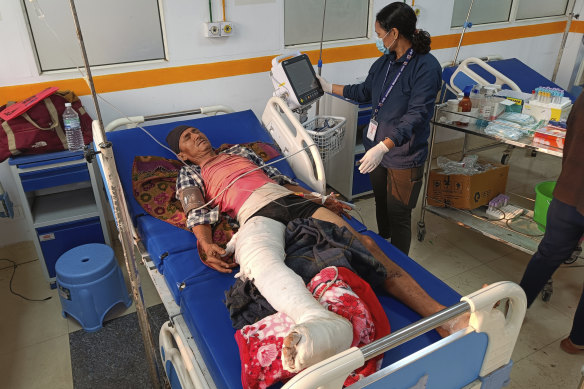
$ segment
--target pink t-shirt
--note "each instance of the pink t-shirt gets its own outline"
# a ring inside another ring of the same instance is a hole
[[[218,155],[201,166],[201,174],[205,184],[207,201],[213,198],[234,180],[242,174],[259,167],[244,157],[224,153]],[[212,206],[219,205],[222,212],[229,214],[232,218],[236,218],[240,208],[252,193],[255,190],[268,183],[275,183],[264,172],[261,168],[246,175],[238,180],[213,201]]]

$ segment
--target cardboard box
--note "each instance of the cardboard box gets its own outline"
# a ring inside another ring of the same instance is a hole
[[[427,199],[428,205],[457,208],[462,209],[474,209],[480,206],[488,204],[489,201],[498,195],[505,192],[509,166],[492,163],[495,167],[484,172],[469,176],[458,174],[447,175],[442,173],[441,169],[434,169],[430,171],[427,193]]]

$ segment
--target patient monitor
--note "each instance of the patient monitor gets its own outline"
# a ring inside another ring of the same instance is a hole
[[[307,55],[297,52],[292,54],[284,54],[277,57],[272,60],[272,67],[270,75],[275,89],[274,96],[282,98],[293,111],[307,107],[320,98],[324,93],[319,83],[312,65]]]

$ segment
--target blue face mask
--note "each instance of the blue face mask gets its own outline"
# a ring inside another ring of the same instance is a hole
[[[376,46],[379,51],[384,54],[389,54],[390,52],[391,47],[393,46],[397,39],[397,37],[392,44],[388,47],[387,48],[384,46],[383,39],[389,34],[389,30],[382,38],[378,37],[374,38],[376,39]]]

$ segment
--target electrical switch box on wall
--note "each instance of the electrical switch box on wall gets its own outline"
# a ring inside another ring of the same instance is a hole
[[[220,37],[222,34],[222,28],[221,23],[217,22],[213,22],[215,23],[204,23],[204,36],[207,37]]]
[[[221,36],[231,36],[233,33],[233,26],[232,22],[229,22],[225,21],[220,23],[221,25]]]

